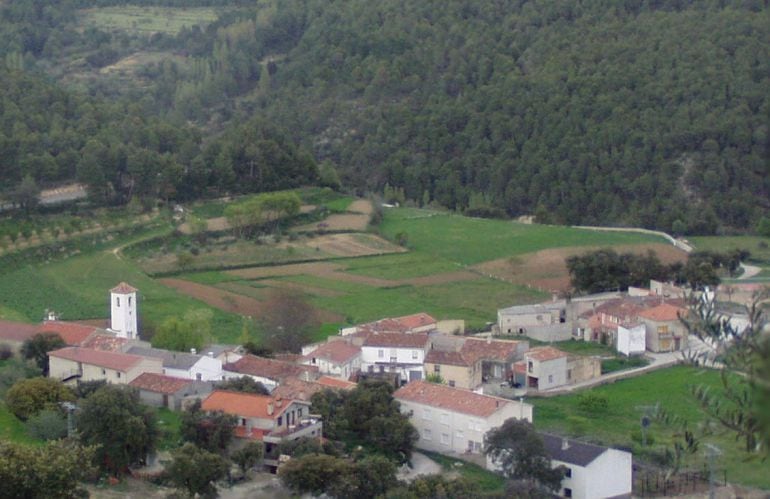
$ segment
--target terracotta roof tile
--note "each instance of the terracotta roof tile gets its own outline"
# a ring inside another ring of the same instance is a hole
[[[525,356],[541,362],[548,361],[568,356],[569,355],[565,352],[550,346],[543,346],[541,347],[536,347],[531,349],[525,353]]]
[[[329,376],[322,376],[315,382],[320,385],[326,388],[337,388],[346,390],[350,390],[354,389],[358,385],[354,382],[353,382]]]
[[[124,346],[128,343],[128,339],[115,336],[115,335],[95,333],[79,344],[81,347],[90,349],[106,351],[121,352]]]
[[[350,344],[345,341],[330,341],[320,346],[315,350],[303,357],[303,360],[312,360],[312,358],[319,358],[339,364],[346,363],[361,353],[361,348]]]
[[[310,376],[310,378],[317,378],[319,369],[315,366],[309,366],[249,355],[245,355],[236,362],[225,364],[222,370],[272,379],[280,382],[281,380],[292,377],[298,378],[302,376]]]
[[[192,380],[152,373],[143,373],[129,383],[130,386],[143,390],[171,395],[181,390],[190,384]]]
[[[480,359],[505,361],[515,356],[521,343],[521,342],[509,340],[494,340],[488,341],[483,339],[473,338],[467,338],[461,349],[463,356],[474,363]]]
[[[125,372],[144,360],[144,358],[139,356],[114,352],[101,351],[78,347],[66,347],[61,349],[49,352],[49,356],[107,368]]]
[[[659,305],[643,311],[639,312],[638,316],[655,321],[674,321],[678,320],[680,316],[686,313],[686,309],[667,303],[663,303]]]
[[[220,390],[214,390],[202,403],[202,409],[206,411],[222,411],[229,414],[237,415],[243,417],[249,417],[265,419],[276,419],[291,404],[292,400],[270,396]],[[272,414],[270,414],[270,406],[272,403]]]
[[[38,328],[39,332],[44,333],[52,332],[58,334],[64,341],[67,345],[74,346],[80,345],[84,341],[91,335],[96,332],[99,328],[92,326],[71,322],[57,321],[45,321]]]
[[[31,338],[38,333],[38,328],[36,325],[2,320],[0,320],[0,342],[4,340],[18,342],[23,342]]]
[[[424,333],[379,333],[375,332],[367,336],[364,342],[364,346],[403,348],[424,348],[428,342],[429,336]]]
[[[394,393],[394,398],[398,400],[415,402],[421,404],[479,417],[488,417],[511,402],[505,399],[478,394],[473,392],[424,381],[414,381],[402,387]]]
[[[110,290],[111,293],[126,294],[135,293],[139,290],[130,285],[125,282],[120,282],[118,285]]]
[[[436,349],[432,349],[425,355],[425,363],[461,366],[468,366],[472,364],[465,358],[461,352],[457,351],[444,351]]]
[[[395,318],[393,319],[404,326],[410,329],[414,329],[431,325],[433,325],[436,323],[436,319],[429,315],[421,312],[421,313],[414,314]]]

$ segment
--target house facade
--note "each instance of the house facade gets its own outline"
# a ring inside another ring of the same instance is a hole
[[[205,398],[213,389],[213,383],[173,377],[161,374],[143,373],[128,384],[138,390],[141,402],[156,407],[165,407],[171,410],[180,410],[184,400],[194,398]]]
[[[290,378],[297,378],[306,381],[311,381],[317,379],[319,375],[318,367],[260,357],[248,354],[242,357],[236,361],[223,366],[222,379],[232,379],[247,376],[262,384],[271,391],[284,380]]]
[[[568,384],[568,354],[553,347],[547,346],[532,348],[524,354],[524,361],[517,363],[516,370],[516,381],[529,389],[538,390],[546,390]]]
[[[163,370],[162,363],[160,359],[115,352],[101,351],[78,347],[66,347],[61,349],[49,352],[49,377],[59,379],[66,383],[74,383],[78,380],[83,381],[97,381],[102,380],[115,384],[127,384],[144,373],[151,373],[162,374]]]
[[[394,373],[399,375],[402,383],[423,379],[425,374],[423,365],[429,341],[429,335],[425,333],[382,333],[374,332],[367,335],[361,348],[361,370],[370,373]]]
[[[680,319],[687,313],[686,309],[667,303],[662,303],[659,305],[639,312],[638,317],[640,321],[644,323],[646,330],[646,348],[653,352],[666,352],[679,351],[687,348],[688,342],[688,331]]]
[[[402,387],[394,393],[394,397],[400,404],[401,413],[408,415],[410,421],[419,433],[419,439],[416,444],[418,448],[462,457],[468,454],[483,454],[484,437],[487,432],[502,425],[504,421],[510,418],[523,419],[532,422],[532,406],[521,401],[515,401],[484,395],[444,385],[422,381],[415,381]]]
[[[220,360],[212,356],[181,352],[177,352],[161,349],[134,346],[127,349],[126,353],[148,357],[162,359],[164,374],[174,377],[202,381],[218,381],[223,379],[223,371],[222,364]]]
[[[362,358],[361,347],[345,341],[330,341],[322,344],[312,351],[303,356],[301,363],[307,365],[316,366],[321,374],[326,374],[347,380],[361,369],[361,362]]]
[[[632,323],[630,324],[619,324],[617,330],[617,340],[616,347],[617,351],[627,356],[642,355],[646,350],[646,326],[642,323]]]
[[[567,468],[567,476],[563,479],[559,493],[563,497],[581,499],[631,497],[632,489],[632,454],[624,451],[584,443],[548,434],[541,434],[547,452],[551,459],[552,467],[563,466]]]
[[[426,354],[424,365],[426,375],[433,374],[439,375],[449,386],[467,389],[475,390],[485,382],[492,380],[510,380],[513,372],[513,364],[528,350],[528,342],[505,340],[459,337],[443,335],[436,335],[431,337],[431,348]]]
[[[552,302],[529,305],[514,306],[498,310],[497,328],[502,335],[521,335],[541,341],[560,341],[569,339],[573,333],[574,322],[572,318],[572,308],[569,303],[562,300]]]

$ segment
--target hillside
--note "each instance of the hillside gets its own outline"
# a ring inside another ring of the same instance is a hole
[[[545,222],[640,226],[696,234],[753,227],[770,209],[769,141],[770,11],[763,1],[602,1],[579,4],[554,0],[479,2],[468,0],[411,2],[298,0],[249,2],[191,1],[178,11],[178,1],[72,2],[49,8],[38,0],[1,7],[0,51],[8,69],[39,79],[44,71],[70,92],[40,100],[40,85],[28,84],[31,104],[45,103],[57,114],[57,103],[82,102],[98,113],[73,112],[52,129],[27,119],[26,127],[13,127],[19,113],[3,105],[5,154],[0,176],[5,186],[18,185],[27,174],[39,182],[78,176],[104,190],[103,201],[126,203],[133,197],[192,198],[230,191],[255,192],[320,181],[312,163],[317,160],[330,172],[325,181],[334,185],[338,170],[344,186],[361,192],[398,187],[407,199],[485,215],[535,214]],[[154,165],[161,164],[162,190],[150,189]],[[89,127],[66,125],[84,115],[93,117]],[[94,158],[107,158],[110,166],[89,170]],[[58,138],[72,127],[78,139]]]

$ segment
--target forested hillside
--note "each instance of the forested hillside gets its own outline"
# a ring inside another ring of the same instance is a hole
[[[230,191],[258,191],[316,181],[316,160],[335,164],[345,186],[362,191],[402,188],[407,199],[483,214],[537,214],[540,220],[559,223],[624,224],[695,233],[752,227],[770,208],[770,6],[759,0],[599,0],[595,1],[353,0],[262,0],[258,2],[189,1],[184,6],[217,9],[216,21],[149,34],[138,31],[135,20],[119,30],[90,24],[94,2],[62,2],[52,6],[37,0],[3,5],[0,44],[5,63],[1,148],[0,177],[6,186],[19,184],[26,174],[40,182],[78,177],[90,184],[96,199],[126,202],[136,195],[186,198]],[[44,109],[57,119],[16,118],[21,111]],[[177,7],[180,1],[133,1],[136,6]],[[33,104],[19,109],[12,88]],[[118,8],[123,2],[99,0],[99,9]],[[56,134],[74,137],[63,148]],[[156,189],[154,176],[170,180]]]

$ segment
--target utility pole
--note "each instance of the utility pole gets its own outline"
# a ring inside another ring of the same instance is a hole
[[[706,457],[708,462],[709,470],[709,499],[715,499],[715,480],[714,463],[715,459],[722,454],[721,449],[713,444],[707,443],[705,444],[706,450]]]
[[[659,410],[659,402],[652,406],[649,405],[645,406],[636,406],[635,409],[644,412],[644,413],[640,420],[640,424],[642,437],[642,446],[645,447],[647,446],[647,430],[651,424],[652,420],[652,416],[656,415]]]

